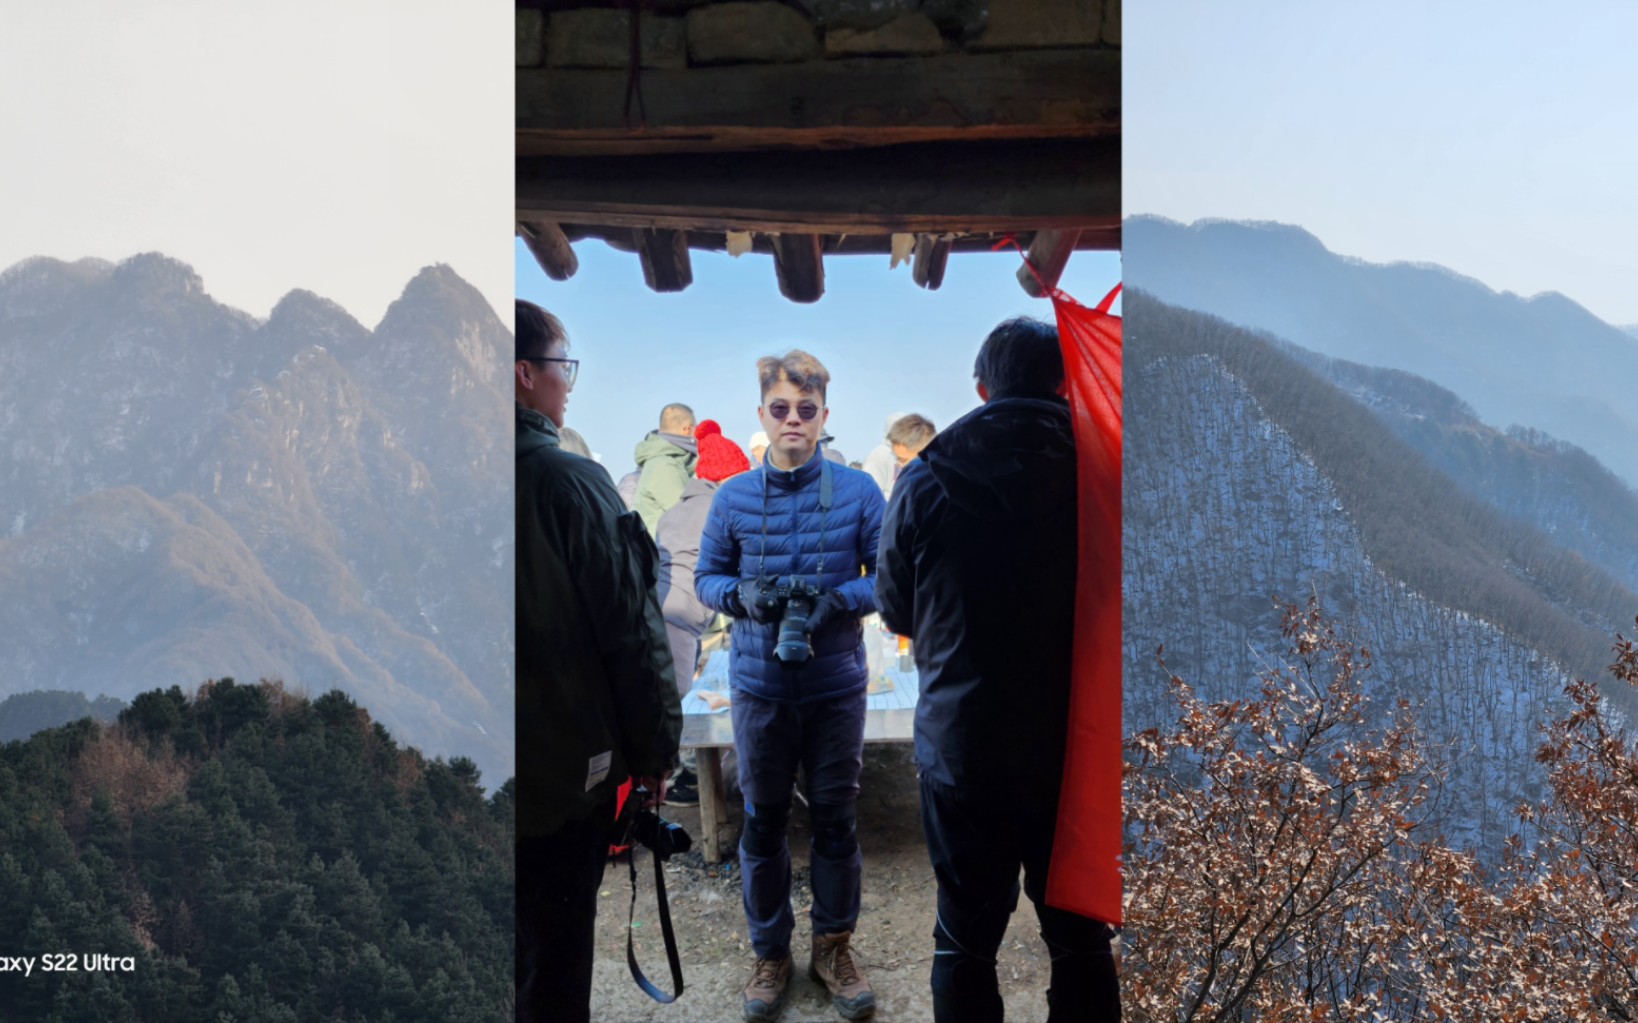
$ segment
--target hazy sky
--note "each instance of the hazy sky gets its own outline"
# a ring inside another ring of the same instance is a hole
[[[1301,225],[1335,252],[1378,262],[1398,260],[1436,262],[1497,288],[1527,295],[1561,291],[1611,323],[1638,324],[1638,64],[1631,47],[1638,34],[1638,5],[1613,2],[1542,6],[1511,2],[1322,4],[1298,0],[1228,4],[1174,0],[1129,3],[1124,13],[1123,204],[1127,214],[1156,213],[1187,222],[1202,217],[1274,220]]]
[[[513,12],[509,3],[435,0],[142,0],[55,0],[8,5],[0,32],[0,131],[6,156],[0,163],[0,270],[32,255],[116,260],[154,249],[193,265],[215,299],[260,317],[288,290],[301,286],[336,301],[370,327],[422,266],[446,262],[504,311],[511,294]]]
[[[1053,320],[1051,302],[1027,296],[1013,277],[1021,262],[1016,252],[952,254],[942,288],[931,293],[913,285],[908,263],[890,270],[887,255],[834,257],[825,261],[826,293],[816,304],[796,304],[779,295],[772,256],[693,253],[694,284],[679,294],[657,295],[643,284],[639,258],[594,240],[575,244],[581,270],[566,283],[548,280],[521,243],[516,246],[518,293],[560,316],[570,336],[572,356],[581,360],[579,381],[571,394],[565,422],[580,432],[616,478],[635,467],[632,450],[657,423],[660,407],[676,400],[690,405],[700,418],[714,418],[743,449],[759,427],[756,358],[800,347],[819,357],[833,377],[826,397],[836,449],[850,460],[860,460],[880,441],[887,416],[895,412],[922,412],[941,429],[979,403],[972,381],[972,362],[985,335],[1003,319],[1020,314]],[[1059,284],[1071,297],[1095,305],[1120,279],[1120,259],[1115,253],[1076,252]]]

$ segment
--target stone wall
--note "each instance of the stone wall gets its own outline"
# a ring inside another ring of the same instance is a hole
[[[874,56],[907,57],[1056,48],[1117,49],[1120,44],[1120,0],[794,0],[788,3],[777,0],[648,0],[639,21],[641,64],[648,68],[667,69],[744,64],[776,64]],[[629,64],[629,12],[604,0],[573,7],[558,0],[550,11],[520,7],[517,11],[517,67],[624,69]]]

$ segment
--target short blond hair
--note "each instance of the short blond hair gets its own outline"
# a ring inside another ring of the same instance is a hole
[[[818,392],[819,397],[823,402],[830,377],[828,371],[814,356],[801,350],[792,350],[781,356],[767,356],[759,359],[757,364],[761,389],[760,394],[764,397],[771,387],[782,380],[787,381],[804,393]]]
[[[897,419],[886,437],[889,443],[901,445],[914,453],[919,454],[932,440],[936,434],[936,428],[931,420],[918,414],[908,414]]]

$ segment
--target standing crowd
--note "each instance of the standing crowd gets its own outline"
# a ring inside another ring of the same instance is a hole
[[[856,827],[868,680],[861,620],[877,612],[894,632],[912,637],[921,687],[914,721],[923,828],[938,887],[931,988],[938,1023],[1003,1019],[995,957],[1021,890],[1034,902],[1051,959],[1050,1021],[1120,1019],[1112,927],[1047,905],[1044,897],[1064,764],[1074,612],[1076,528],[1076,460],[1056,329],[1026,318],[1003,322],[981,344],[973,370],[981,405],[941,432],[918,413],[889,416],[881,444],[853,468],[832,449],[825,431],[830,374],[814,356],[795,350],[756,362],[760,424],[750,454],[680,402],[665,406],[620,482],[565,440],[565,404],[579,370],[562,323],[536,305],[517,302],[518,1020],[588,1020],[597,891],[616,817],[617,788],[630,777],[649,803],[697,803],[693,770],[678,761],[682,700],[698,671],[705,639],[725,627],[730,645],[731,714],[745,815],[739,850],[744,910],[754,958],[739,1010],[748,1022],[777,1019],[795,971],[788,830],[800,767],[811,826],[810,978],[824,985],[843,1019],[871,1018],[876,996],[850,945],[860,917],[862,855]]]

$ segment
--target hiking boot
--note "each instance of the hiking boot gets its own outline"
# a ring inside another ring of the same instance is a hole
[[[875,1008],[873,992],[855,962],[849,944],[852,931],[826,936],[814,935],[812,941],[812,957],[809,974],[812,979],[825,985],[831,996],[833,1005],[842,1016],[849,1020],[865,1019],[873,1015]]]
[[[750,1023],[770,1023],[777,1018],[783,1006],[793,967],[791,956],[776,960],[757,958],[752,976],[744,992],[743,1007],[743,1018]]]
[[[664,805],[680,807],[693,807],[699,805],[698,780],[694,772],[685,769],[677,773],[667,788]]]

